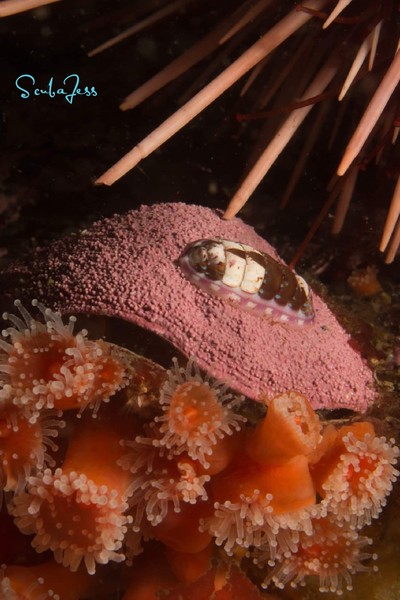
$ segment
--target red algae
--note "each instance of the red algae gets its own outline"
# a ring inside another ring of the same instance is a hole
[[[347,407],[363,412],[375,398],[373,376],[361,357],[349,346],[349,337],[323,301],[313,292],[315,319],[311,325],[296,327],[256,317],[202,291],[188,281],[176,263],[186,245],[196,239],[215,237],[236,240],[265,252],[279,260],[274,249],[238,218],[224,222],[218,213],[207,208],[176,203],[143,206],[138,210],[99,221],[80,234],[55,243],[47,250],[38,250],[28,264],[14,264],[1,274],[5,289],[14,294],[17,289],[21,297],[34,296],[53,305],[63,313],[85,313],[118,317],[131,322],[163,337],[189,357],[194,355],[200,368],[251,398],[271,397],[287,389],[301,390],[315,408]]]

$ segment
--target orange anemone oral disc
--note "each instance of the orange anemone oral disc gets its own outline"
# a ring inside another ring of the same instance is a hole
[[[160,402],[164,412],[163,416],[156,417],[155,422],[161,423],[159,431],[162,435],[158,443],[168,449],[173,454],[179,454],[185,452],[193,459],[198,461],[207,469],[210,465],[207,458],[212,452],[212,447],[225,436],[239,430],[246,419],[235,411],[236,407],[242,403],[244,397],[232,395],[225,384],[207,377],[203,378],[195,362],[191,358],[185,368],[180,368],[175,358],[173,366],[168,372],[168,378],[161,390]]]

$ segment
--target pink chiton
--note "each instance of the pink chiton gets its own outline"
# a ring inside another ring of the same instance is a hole
[[[226,300],[236,306],[255,315],[282,322],[292,322],[301,325],[314,319],[314,312],[309,288],[305,280],[269,255],[244,244],[229,240],[219,239],[205,239],[190,243],[179,258],[179,264],[189,280],[208,293]]]

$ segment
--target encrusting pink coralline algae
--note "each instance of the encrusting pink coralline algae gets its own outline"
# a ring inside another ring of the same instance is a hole
[[[36,252],[28,264],[13,264],[1,275],[6,292],[24,298],[34,297],[64,313],[113,316],[133,323],[164,338],[189,358],[193,356],[201,369],[225,382],[232,388],[254,399],[268,399],[288,389],[300,390],[309,400],[314,408],[346,407],[363,413],[375,397],[373,375],[358,353],[349,344],[349,337],[331,311],[316,293],[311,293],[316,318],[303,326],[261,318],[199,288],[186,278],[177,261],[186,247],[195,240],[220,238],[236,241],[266,253],[279,260],[274,249],[251,228],[238,219],[223,221],[217,212],[207,208],[178,203],[149,206],[99,221],[79,234],[70,236]]]

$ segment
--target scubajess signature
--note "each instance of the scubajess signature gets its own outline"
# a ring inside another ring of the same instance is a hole
[[[21,74],[15,81],[16,88],[21,91],[20,95],[21,99],[27,99],[42,96],[47,96],[50,98],[63,97],[71,106],[76,96],[93,97],[98,95],[96,88],[90,85],[81,85],[79,74],[73,73],[68,75],[58,84],[52,76],[45,85],[37,84],[35,77],[30,74]]]

